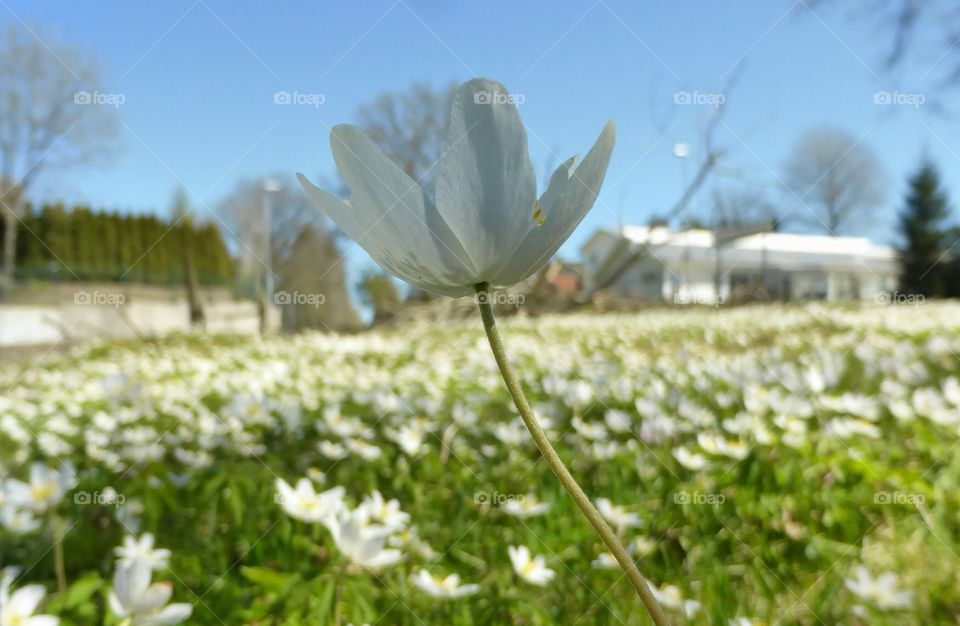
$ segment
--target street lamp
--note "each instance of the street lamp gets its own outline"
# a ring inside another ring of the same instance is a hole
[[[264,210],[265,263],[266,268],[264,302],[263,308],[264,312],[263,322],[261,332],[265,331],[274,295],[274,276],[272,260],[272,244],[271,240],[272,214],[272,203],[270,194],[281,190],[280,182],[274,178],[266,178],[262,183]]]

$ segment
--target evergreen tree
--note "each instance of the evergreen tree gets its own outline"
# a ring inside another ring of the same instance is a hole
[[[943,274],[946,231],[945,221],[950,213],[946,194],[941,185],[939,173],[931,162],[925,161],[909,182],[910,188],[906,198],[906,203],[899,215],[899,224],[904,246],[901,251],[901,266],[900,289],[905,292],[927,296],[940,296],[944,294]]]

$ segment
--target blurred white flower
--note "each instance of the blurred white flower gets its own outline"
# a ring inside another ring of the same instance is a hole
[[[18,573],[15,568],[5,568],[0,575],[0,626],[57,626],[60,622],[59,618],[47,615],[34,615],[47,592],[42,585],[29,585],[22,587],[11,593],[11,586]]]
[[[885,572],[876,578],[872,577],[868,569],[863,565],[859,565],[854,569],[855,574],[854,578],[845,579],[845,586],[860,598],[868,601],[878,608],[884,610],[909,608],[912,604],[913,595],[911,591],[898,589],[896,575],[891,572]]]
[[[393,530],[385,526],[368,524],[366,512],[358,509],[353,511],[342,511],[332,519],[325,522],[339,551],[354,564],[370,569],[378,569],[398,563],[404,557],[399,550],[385,548],[387,539],[393,534]]]
[[[647,555],[656,549],[657,541],[643,536],[637,536],[628,548],[628,551],[635,554],[640,557]]]
[[[504,512],[515,517],[522,518],[526,518],[541,515],[551,508],[551,504],[547,502],[540,502],[534,494],[528,494],[520,498],[509,499],[500,505],[500,509]]]
[[[347,449],[341,444],[331,441],[323,440],[318,443],[318,449],[325,457],[335,460],[340,460],[348,455]]]
[[[532,556],[530,550],[525,546],[508,546],[508,552],[514,571],[520,578],[529,583],[538,586],[545,586],[555,575],[554,571],[546,567],[545,559],[542,555]]]
[[[608,435],[607,429],[602,422],[587,422],[583,420],[577,415],[571,421],[572,426],[581,437],[591,440],[604,440]]]
[[[405,425],[394,431],[388,431],[387,436],[407,455],[413,457],[417,456],[424,451],[426,447],[424,442],[426,433],[424,430],[409,425]]]
[[[123,546],[114,549],[119,565],[131,566],[135,560],[140,559],[149,565],[152,570],[158,570],[167,568],[171,554],[169,549],[154,549],[154,536],[150,533],[145,533],[138,539],[129,535],[123,538]]]
[[[715,455],[727,456],[739,460],[744,459],[750,452],[749,448],[737,440],[729,440],[721,436],[708,433],[699,433],[697,437],[698,444],[705,452]]]
[[[409,524],[410,515],[402,511],[398,500],[394,499],[386,501],[379,491],[375,491],[362,501],[358,508],[367,520],[376,522],[393,531],[400,531]]]
[[[493,434],[503,443],[512,447],[519,445],[529,440],[529,436],[523,424],[518,420],[512,420],[514,421],[497,424],[493,429]]]
[[[598,555],[598,558],[591,562],[591,566],[596,569],[620,569],[620,566],[613,554],[608,552],[603,552]]]
[[[629,432],[631,428],[633,420],[629,414],[623,411],[615,409],[610,409],[605,412],[604,419],[609,429],[614,432],[619,433]]]
[[[606,498],[598,498],[595,502],[599,513],[610,523],[616,528],[622,530],[631,527],[638,527],[642,525],[640,518],[636,513],[628,512],[624,507],[612,504],[610,500]]]
[[[5,480],[4,489],[6,496],[6,501],[15,507],[41,513],[58,504],[64,497],[66,493],[77,485],[75,471],[69,463],[65,464],[58,470],[51,469],[38,462],[31,466],[29,482],[24,482],[14,479]]]
[[[706,467],[708,463],[707,458],[700,454],[691,452],[683,445],[673,449],[672,453],[675,458],[681,465],[690,470],[697,471]]]
[[[126,565],[118,562],[108,599],[110,608],[117,617],[126,618],[132,626],[160,626],[176,624],[185,620],[192,614],[192,605],[184,603],[168,604],[172,595],[172,585],[168,582],[151,583],[151,565],[142,559],[138,559]]]
[[[41,520],[35,516],[35,514],[27,510],[19,510],[8,504],[4,506],[0,510],[0,525],[14,533],[19,534],[24,534],[32,532],[38,529],[42,524]]]
[[[460,585],[460,580],[458,574],[452,574],[444,578],[430,575],[426,570],[420,569],[414,577],[414,584],[417,588],[434,597],[439,598],[457,598],[475,594],[479,591],[479,585],[475,584]]]
[[[375,460],[381,456],[382,450],[377,446],[358,438],[347,440],[346,444],[349,451],[359,456],[365,460],[370,461]]]
[[[684,613],[685,617],[690,618],[698,612],[701,608],[701,604],[694,600],[685,599],[680,589],[673,585],[663,584],[659,588],[650,584],[651,592],[660,604],[667,608],[680,610]]]
[[[325,523],[344,509],[343,495],[345,491],[343,487],[336,487],[318,494],[315,490],[312,481],[306,478],[301,478],[297,483],[295,489],[279,477],[276,481],[277,492],[277,501],[288,515],[301,521],[313,523]]]
[[[552,176],[544,195],[536,199],[536,178],[528,156],[526,134],[514,104],[503,84],[479,77],[460,86],[454,94],[446,139],[437,166],[434,203],[420,186],[377,147],[358,127],[336,125],[331,132],[331,148],[341,176],[352,193],[346,203],[312,185],[301,173],[297,176],[309,196],[348,236],[358,242],[381,267],[426,292],[458,297],[472,293],[476,285],[509,286],[524,280],[551,258],[593,205],[605,175],[614,141],[613,125],[609,122],[583,161],[577,167],[573,158],[562,163]]]

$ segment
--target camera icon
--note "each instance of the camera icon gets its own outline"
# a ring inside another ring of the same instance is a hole
[[[674,494],[674,503],[682,505],[685,504],[689,504],[691,501],[689,492],[684,491],[679,491]]]
[[[887,91],[878,91],[874,93],[873,98],[874,104],[882,105],[886,105],[891,104],[892,100],[892,96],[891,92]]]
[[[274,104],[286,105],[292,103],[292,95],[290,92],[283,90],[276,92],[273,96],[273,100]]]
[[[74,94],[73,98],[74,104],[79,104],[84,105],[92,103],[92,96],[90,92],[86,91],[79,91]]]
[[[90,292],[85,291],[81,291],[74,294],[74,304],[83,305],[90,304],[92,300]]]
[[[92,498],[90,492],[79,491],[74,493],[74,503],[78,505],[87,505],[92,503]]]
[[[474,494],[474,504],[483,504],[489,501],[489,494],[484,491],[479,491]]]
[[[891,494],[887,492],[876,492],[874,495],[874,504],[887,504],[891,503]]]
[[[485,292],[477,292],[474,296],[475,304],[481,305],[486,304],[490,304],[492,301],[489,293]]]
[[[876,295],[876,303],[881,305],[885,305],[890,304],[891,298],[890,294],[886,292],[882,292]]]
[[[274,304],[281,305],[286,305],[292,303],[292,297],[290,293],[285,291],[279,291],[274,294]]]
[[[490,104],[492,100],[490,92],[484,91],[480,91],[474,94],[474,104]]]
[[[674,104],[679,104],[686,105],[692,103],[692,96],[690,92],[686,91],[679,91],[674,94],[673,98]]]

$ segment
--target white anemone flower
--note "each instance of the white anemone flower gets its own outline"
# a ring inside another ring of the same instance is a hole
[[[700,470],[707,466],[708,460],[702,455],[698,453],[694,453],[684,446],[680,446],[671,451],[676,460],[687,469],[695,471]]]
[[[598,558],[591,562],[591,566],[596,569],[617,569],[621,567],[612,553],[607,552],[603,552],[598,555]]]
[[[554,172],[544,193],[536,199],[536,177],[528,155],[526,134],[513,100],[503,85],[490,79],[476,78],[460,86],[454,94],[445,142],[436,165],[435,201],[431,201],[424,189],[383,153],[358,127],[336,125],[331,132],[331,148],[340,174],[352,194],[347,203],[312,185],[301,173],[297,176],[312,201],[386,270],[414,286],[434,294],[460,297],[471,293],[480,282],[501,288],[523,281],[552,257],[593,205],[604,178],[614,142],[614,125],[609,121],[592,148],[578,166],[574,157],[562,163]]]
[[[386,435],[408,456],[413,457],[417,456],[426,450],[425,439],[426,431],[421,428],[408,425],[405,425],[395,431],[389,431]]]
[[[398,563],[403,558],[402,551],[384,548],[393,533],[393,529],[385,526],[368,524],[366,511],[359,509],[352,511],[344,511],[326,523],[339,551],[354,564],[370,569],[375,570]]]
[[[414,578],[414,584],[417,588],[434,597],[439,598],[458,598],[474,594],[479,591],[479,585],[473,584],[460,585],[460,580],[458,574],[452,574],[444,578],[430,575],[426,570],[420,569]]]
[[[909,608],[912,603],[912,592],[908,590],[902,590],[897,588],[897,578],[893,572],[884,572],[874,579],[866,567],[859,564],[855,569],[855,577],[851,579],[846,579],[845,584],[853,593],[862,599],[869,601],[878,608],[882,610]]]
[[[28,585],[11,592],[10,588],[17,575],[17,570],[13,568],[5,568],[0,577],[0,626],[56,626],[61,622],[58,618],[47,615],[33,615],[47,592],[42,585]]]
[[[139,539],[132,536],[126,536],[123,541],[123,546],[115,548],[115,553],[118,558],[118,563],[125,566],[130,566],[136,559],[141,559],[151,566],[151,570],[160,570],[167,567],[171,554],[169,549],[154,549],[155,538],[151,533],[145,533]]]
[[[595,502],[598,510],[602,516],[616,528],[622,530],[629,527],[639,527],[642,523],[639,517],[636,513],[628,512],[623,506],[614,505],[608,498],[598,498]]]
[[[604,419],[609,429],[614,432],[619,433],[625,433],[630,431],[633,421],[630,415],[623,411],[615,409],[610,409],[605,412]]]
[[[368,519],[376,522],[393,531],[399,531],[405,528],[410,522],[410,515],[400,509],[399,501],[395,499],[385,500],[379,491],[374,491],[362,501],[358,508]]]
[[[67,491],[75,487],[77,483],[74,468],[69,464],[64,464],[60,470],[55,470],[36,462],[31,467],[29,482],[24,482],[9,478],[4,485],[7,499],[13,506],[39,513],[43,512],[59,503],[64,497]]]
[[[114,577],[114,583],[108,597],[110,606],[115,615],[126,620],[132,626],[162,626],[180,623],[187,619],[192,614],[192,605],[184,603],[168,604],[172,594],[172,585],[168,582],[151,583],[151,564],[138,558],[128,565],[118,563]]]
[[[500,505],[500,509],[509,515],[520,518],[528,518],[544,514],[550,509],[551,505],[549,502],[540,502],[534,494],[528,494],[520,498],[509,499]]]
[[[38,529],[42,524],[40,519],[36,518],[32,512],[27,510],[20,510],[6,504],[0,511],[0,525],[12,532],[18,534],[24,534],[32,532]]]
[[[538,586],[545,586],[555,575],[554,571],[546,567],[545,558],[541,555],[533,556],[527,546],[508,546],[508,552],[514,571],[520,578],[529,583]]]
[[[680,589],[674,585],[664,584],[658,588],[651,585],[650,590],[660,604],[671,609],[681,610],[688,619],[694,616],[701,608],[701,604],[695,600],[685,599]]]
[[[306,478],[302,478],[297,482],[295,490],[285,481],[278,478],[276,484],[278,492],[276,497],[277,501],[288,515],[301,521],[313,523],[325,523],[343,510],[345,506],[343,500],[345,491],[343,487],[336,487],[318,494],[315,490],[312,481]]]

